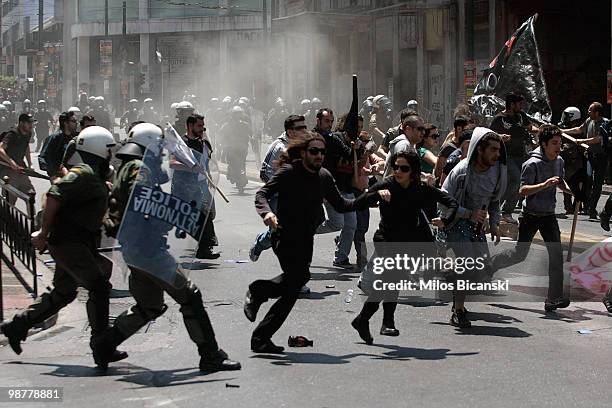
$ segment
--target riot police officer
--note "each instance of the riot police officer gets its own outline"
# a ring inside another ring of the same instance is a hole
[[[124,250],[124,257],[130,268],[129,289],[137,303],[132,308],[118,316],[112,328],[108,329],[105,336],[105,342],[107,350],[114,350],[117,346],[139,330],[147,323],[163,314],[168,309],[164,302],[164,292],[168,293],[181,307],[184,323],[191,339],[197,346],[201,357],[199,367],[203,371],[237,370],[241,368],[240,363],[229,359],[227,354],[218,346],[212,325],[204,307],[200,290],[182,274],[175,270],[163,271],[172,276],[172,283],[162,278],[154,271],[139,269],[135,264],[142,265],[134,257],[131,248],[138,246],[139,242],[129,242],[130,237],[119,236],[119,240]],[[166,181],[157,179],[165,176],[160,167],[156,169],[151,167],[162,165],[154,160],[142,159],[147,146],[159,149],[160,142],[163,136],[161,128],[149,123],[140,123],[129,131],[127,142],[115,155],[123,161],[113,183],[110,217],[112,224],[106,232],[112,236],[116,232],[123,217],[133,188],[136,184],[149,185],[161,184]],[[173,257],[169,252],[166,245],[168,228],[157,221],[151,219],[146,221],[148,237],[147,248],[154,251],[155,264],[176,267]],[[136,251],[140,255],[140,249]]]
[[[129,99],[129,107],[127,111],[122,115],[120,122],[120,127],[125,129],[126,133],[127,133],[129,125],[135,121],[139,120],[140,112],[138,108],[138,99]]]
[[[114,122],[111,118],[110,114],[106,109],[104,97],[102,96],[96,96],[95,99],[95,103],[93,109],[93,114],[96,119],[97,125],[103,127],[113,133]]]
[[[227,179],[234,184],[240,193],[244,193],[244,188],[248,181],[246,175],[246,161],[248,150],[251,129],[249,124],[244,119],[244,110],[239,106],[234,106],[231,111],[229,121],[223,125],[220,131],[221,137],[221,142],[223,146],[223,151],[227,160],[228,167],[227,172]]]
[[[29,99],[25,99],[22,104],[22,113],[34,114],[33,113],[31,104],[31,100]]]
[[[47,111],[46,101],[42,99],[38,101],[37,106],[38,107],[37,111],[34,115],[36,136],[37,139],[36,152],[39,152],[44,143],[44,142],[49,135],[50,131],[53,126],[53,118],[51,114]]]
[[[150,98],[145,98],[143,102],[143,106],[142,113],[137,120],[144,121],[150,123],[159,123],[159,117],[153,106],[153,100]]]
[[[53,281],[54,288],[40,296],[27,310],[0,326],[12,349],[18,354],[22,353],[21,342],[25,340],[29,329],[35,325],[41,323],[75,300],[78,286],[84,287],[89,293],[86,309],[91,330],[90,344],[95,362],[100,368],[106,369],[108,363],[126,358],[128,354],[101,347],[101,337],[108,328],[109,312],[110,275],[112,270],[112,262],[97,252],[97,240],[103,217],[107,211],[108,189],[104,181],[109,172],[110,150],[115,143],[113,137],[106,129],[95,126],[85,129],[76,139],[74,152],[69,161],[72,166],[67,174],[52,185],[48,192],[40,230],[32,234],[32,243],[37,250],[48,248],[56,264]]]
[[[7,120],[9,124],[9,127],[13,127],[16,125],[17,119],[14,112],[14,108],[13,103],[8,100],[6,100],[1,103],[6,107],[8,113],[6,114]]]
[[[186,125],[186,121],[187,117],[194,113],[195,109],[191,103],[187,101],[182,101],[177,104],[176,109],[176,120],[174,126],[179,135],[183,135],[187,132]]]

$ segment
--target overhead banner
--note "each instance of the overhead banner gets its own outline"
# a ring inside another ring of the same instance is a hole
[[[549,123],[551,115],[551,108],[542,69],[534,28],[534,24],[537,18],[536,14],[523,23],[506,42],[498,54],[484,71],[483,75],[474,90],[474,95],[470,101],[476,114],[483,116],[492,116],[496,114],[495,110],[504,108],[504,96],[512,92],[521,94],[525,99],[525,111]]]

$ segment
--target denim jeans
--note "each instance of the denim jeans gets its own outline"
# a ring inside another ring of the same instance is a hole
[[[602,192],[602,188],[605,178],[605,174],[607,167],[607,162],[608,156],[604,153],[600,154],[589,154],[589,163],[592,170],[590,175],[587,179],[588,187],[588,197],[587,208],[589,212],[596,212],[597,208],[597,204]]]
[[[271,248],[271,229],[267,229],[257,235],[255,242],[253,246],[253,252],[258,256],[264,251]],[[273,212],[276,211],[278,197],[275,195],[269,202],[270,207]]]
[[[502,213],[505,215],[512,214],[518,203],[520,198],[518,192],[520,187],[521,171],[522,165],[525,160],[523,157],[508,157],[507,166],[507,188],[503,200]]]
[[[367,263],[367,249],[365,239],[366,234],[368,230],[370,217],[370,212],[369,208],[363,209],[365,210],[356,211],[356,216],[357,224],[356,229],[353,240],[356,253],[357,261],[357,265],[363,268]]]
[[[341,231],[334,258],[334,262],[343,262],[347,260],[350,252],[357,226],[357,217],[355,212],[340,213],[335,210],[331,204],[324,202],[327,218],[317,229],[316,233],[319,234]],[[354,199],[354,193],[341,192],[342,196],[347,199]]]

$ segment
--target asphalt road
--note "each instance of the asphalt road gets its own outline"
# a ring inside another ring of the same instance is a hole
[[[612,318],[600,302],[577,302],[555,314],[544,314],[542,302],[506,301],[500,298],[468,304],[474,327],[465,331],[449,326],[450,304],[424,300],[403,294],[395,316],[400,337],[384,337],[377,334],[382,318],[381,310],[370,320],[375,345],[366,346],[349,325],[365,299],[356,287],[358,274],[332,268],[333,234],[316,237],[309,296],[299,300],[286,323],[274,337],[275,342],[284,346],[289,335],[303,335],[315,341],[312,348],[291,348],[279,356],[253,354],[249,348],[250,332],[256,326],[245,319],[242,310],[244,293],[250,280],[274,277],[280,270],[272,251],[265,252],[257,263],[235,263],[248,258],[249,245],[263,226],[253,207],[253,195],[257,185],[250,182],[244,195],[239,195],[221,176],[221,185],[229,195],[230,205],[218,200],[215,224],[222,254],[219,260],[197,263],[189,276],[201,289],[221,347],[244,365],[241,371],[202,375],[197,371],[198,355],[185,330],[177,305],[167,297],[168,311],[122,345],[131,357],[113,366],[106,376],[97,376],[89,350],[84,293],[61,314],[55,327],[27,339],[22,356],[17,356],[6,346],[0,348],[0,386],[42,387],[51,386],[63,387],[63,407],[106,407],[110,405],[137,407],[266,407],[414,407],[525,407],[610,407]],[[598,224],[580,218],[577,235],[586,246],[606,238]],[[131,297],[112,299],[111,315],[116,315],[133,304]],[[533,270],[533,276],[547,273],[532,265],[523,265],[512,274]],[[120,273],[113,277],[114,288],[125,289],[127,285]],[[357,295],[351,303],[344,303],[345,292],[352,287]],[[370,238],[378,220],[377,210],[372,210]],[[567,233],[571,227],[571,220],[560,220],[561,229]],[[44,181],[35,181],[39,193],[46,188]],[[590,334],[578,334],[579,329],[590,329]],[[536,245],[534,250],[544,254],[543,247]],[[268,304],[263,306],[259,318],[267,311]],[[42,404],[24,403],[18,406],[38,406]]]

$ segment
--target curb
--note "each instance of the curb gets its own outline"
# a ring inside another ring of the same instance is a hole
[[[53,276],[54,272],[44,264],[43,259],[37,254],[36,258],[38,287],[39,296],[46,291],[47,287],[52,286]],[[54,314],[43,322],[30,329],[28,333],[28,337],[45,331],[55,326],[58,319],[58,314]],[[0,346],[4,346],[8,345],[8,339],[3,336],[0,339]],[[13,316],[5,316],[5,319],[9,319]],[[31,302],[35,302],[33,298]]]

